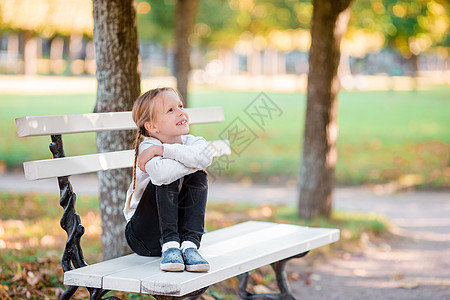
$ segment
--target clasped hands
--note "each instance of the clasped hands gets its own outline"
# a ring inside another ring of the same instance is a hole
[[[154,157],[157,156],[163,156],[164,147],[161,145],[152,145],[141,153],[138,157],[138,166],[141,171],[145,173],[146,173],[146,171],[145,167],[146,163]],[[206,168],[202,170],[206,172]]]
[[[141,171],[145,173],[146,173],[145,166],[146,163],[154,157],[157,156],[163,156],[163,153],[164,149],[162,145],[152,145],[141,153],[138,157],[138,166]]]

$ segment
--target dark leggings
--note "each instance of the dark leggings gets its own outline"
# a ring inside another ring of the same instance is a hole
[[[145,256],[160,256],[162,244],[166,242],[173,241],[181,242],[186,241],[190,241],[200,247],[201,238],[204,232],[204,223],[207,198],[207,174],[203,171],[197,171],[197,172],[187,175],[169,184],[158,186],[154,185],[150,182],[147,186],[142,196],[134,214],[127,224],[125,231],[125,236],[130,247],[135,253]]]

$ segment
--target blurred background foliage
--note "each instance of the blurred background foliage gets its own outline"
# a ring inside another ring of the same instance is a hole
[[[396,1],[392,0],[354,0],[349,26],[341,45],[342,53],[339,76],[345,92],[340,94],[337,182],[344,184],[384,184],[446,187],[450,186],[450,120],[447,116],[449,95],[450,3],[443,0]],[[280,105],[284,115],[266,132],[257,131],[258,139],[220,176],[240,180],[264,180],[276,184],[294,184],[302,145],[299,137],[303,134],[308,53],[311,42],[309,31],[313,8],[311,1],[275,0],[201,0],[194,32],[189,39],[193,48],[191,56],[191,106],[224,106],[228,123],[243,115],[244,108],[263,90]],[[17,140],[12,118],[25,115],[79,113],[91,112],[95,102],[95,88],[70,89],[72,82],[61,85],[60,94],[29,93],[27,84],[14,85],[15,75],[50,75],[51,80],[62,77],[95,82],[95,56],[92,38],[93,33],[92,4],[91,0],[0,0],[0,77],[0,129],[4,142],[0,147],[0,170],[19,168],[22,161],[50,157],[47,149],[36,149],[29,144],[37,140]],[[147,88],[146,79],[156,78],[158,83],[173,83],[174,65],[174,48],[173,17],[176,0],[152,1],[137,0],[136,5],[143,86]],[[69,154],[95,153],[94,135],[65,136]],[[201,134],[216,140],[226,125],[193,128],[193,134]]]
[[[272,49],[285,56],[294,51],[307,52],[310,46],[309,30],[313,7],[311,1],[277,0],[212,0],[201,1],[194,33],[190,38],[191,46],[206,55],[194,67],[205,67],[220,50],[230,49],[243,60],[251,53]],[[413,71],[417,71],[417,56],[423,53],[433,54],[439,59],[447,59],[450,45],[449,24],[449,2],[442,0],[416,0],[412,1],[380,0],[356,0],[353,5],[352,15],[347,32],[342,43],[342,52],[353,58],[360,58],[388,49],[400,59],[412,62]],[[65,68],[54,69],[41,67],[38,73],[71,73],[95,73],[95,67],[85,68],[70,66],[72,60],[93,60],[93,48],[90,44],[93,33],[92,4],[89,0],[76,1],[48,0],[1,0],[0,5],[0,29],[3,57],[9,52],[10,64],[14,53],[18,62],[27,59],[27,53],[32,60],[50,58],[52,51],[55,59],[69,60],[69,65]],[[161,52],[170,57],[174,42],[173,25],[173,17],[176,0],[153,1],[139,0],[136,5],[142,60],[146,59],[145,52]],[[26,50],[28,42],[37,39],[38,54],[29,54]],[[169,57],[166,61],[160,62],[161,66],[149,66],[150,70],[159,67],[168,69],[166,74],[170,74],[172,66]],[[27,72],[24,66],[9,69],[2,66],[5,73],[14,73]],[[61,51],[61,38],[64,45]]]

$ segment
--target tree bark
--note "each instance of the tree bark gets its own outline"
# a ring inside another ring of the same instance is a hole
[[[95,0],[93,4],[94,26],[94,39],[97,69],[96,74],[98,85],[95,112],[130,111],[134,102],[140,93],[140,73],[138,69],[138,57],[139,53],[136,23],[135,0]],[[124,235],[125,221],[122,211],[125,199],[125,194],[131,179],[132,169],[115,170],[99,172],[100,200],[100,207],[102,223],[102,247],[103,259],[110,259],[124,254],[129,251]],[[129,131],[111,131],[97,133],[97,143],[98,151],[102,152],[131,149],[135,134]]]
[[[65,63],[63,59],[64,55],[64,41],[63,37],[55,36],[51,42],[50,51],[50,69],[51,73],[57,74],[61,74],[63,71],[64,65]]]
[[[417,90],[418,88],[419,82],[418,84],[419,66],[419,55],[412,53],[410,58],[407,61],[410,66],[410,74],[412,78],[412,90]]]
[[[336,145],[338,130],[337,118],[338,106],[337,95],[340,87],[337,73],[340,57],[340,41],[347,27],[351,12],[350,7],[351,0],[313,0],[313,15],[311,33],[312,41],[309,60],[309,69],[307,91],[307,102],[305,132],[302,161],[299,177],[299,201],[298,210],[299,216],[308,219],[318,215],[330,216],[332,205],[332,191],[334,183],[334,173],[337,157],[337,150]]]
[[[36,75],[37,71],[37,40],[35,36],[33,36],[32,32],[27,30],[25,30],[24,32],[23,30],[24,42],[23,58],[24,64],[24,74],[27,75]]]
[[[183,98],[183,103],[186,108],[188,105],[188,86],[189,72],[191,67],[190,64],[190,58],[191,46],[189,42],[189,36],[193,33],[196,17],[198,12],[199,0],[178,0],[175,9],[175,36],[176,40],[175,61],[175,75],[177,82],[177,87]]]
[[[70,75],[77,75],[81,74],[84,70],[76,69],[76,65],[75,67],[73,62],[80,58],[79,57],[80,53],[82,49],[82,40],[83,36],[81,34],[77,34],[73,33],[68,38],[68,43],[69,47],[68,52],[68,63],[69,67],[68,70]]]

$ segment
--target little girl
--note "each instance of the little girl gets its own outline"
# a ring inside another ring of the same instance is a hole
[[[124,212],[127,223],[125,233],[128,244],[135,253],[146,256],[161,256],[160,269],[166,271],[179,271],[208,272],[209,264],[198,252],[204,229],[204,221],[207,197],[207,175],[205,169],[212,161],[212,156],[206,149],[208,144],[204,138],[189,135],[189,117],[185,111],[179,94],[174,88],[158,88],[150,90],[139,97],[133,105],[132,116],[138,128],[135,146],[135,160],[132,185],[128,191]],[[142,135],[144,139],[140,143]]]

